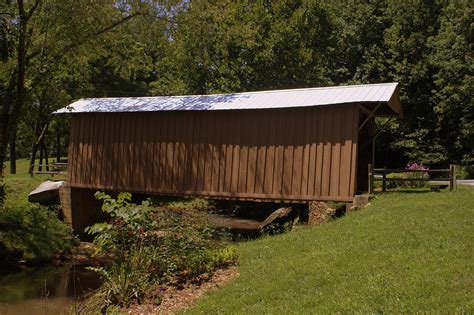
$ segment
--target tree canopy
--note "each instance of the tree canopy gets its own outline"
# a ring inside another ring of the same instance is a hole
[[[474,143],[474,107],[472,98],[473,74],[473,28],[474,6],[473,1],[411,1],[377,0],[360,2],[301,0],[178,1],[166,0],[112,0],[87,2],[70,0],[8,0],[0,5],[0,163],[10,156],[24,157],[53,151],[57,142],[64,152],[67,139],[67,120],[51,121],[50,112],[82,97],[166,95],[229,92],[395,81],[400,82],[404,119],[390,123],[379,139],[377,158],[388,166],[402,166],[411,160],[433,166],[441,166],[451,163],[472,163]]]

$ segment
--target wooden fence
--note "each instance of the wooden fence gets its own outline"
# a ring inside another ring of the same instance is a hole
[[[55,175],[66,174],[67,172],[68,164],[66,163],[55,162],[53,163],[43,164],[39,164],[33,165],[33,170],[36,165],[39,169],[41,166],[41,170],[31,172],[31,177],[34,174],[48,174],[53,176]]]
[[[369,164],[368,169],[368,186],[369,194],[374,194],[374,181],[382,181],[382,191],[386,192],[386,182],[421,182],[425,181],[427,182],[432,181],[436,182],[441,181],[448,181],[450,191],[456,188],[456,165],[450,165],[449,169],[438,169],[416,170],[388,169],[378,168],[379,169],[374,169],[372,164]],[[404,178],[387,178],[388,173],[417,173],[422,175],[420,177]],[[448,174],[448,178],[431,178],[430,174],[434,173],[441,173]],[[442,184],[435,184],[431,186],[439,189]],[[424,174],[428,174],[428,177],[423,177]]]

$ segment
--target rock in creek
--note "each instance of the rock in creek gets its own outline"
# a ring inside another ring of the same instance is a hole
[[[28,202],[39,203],[43,205],[59,204],[59,187],[66,183],[63,181],[49,181],[49,180],[42,183],[34,190],[28,195]]]

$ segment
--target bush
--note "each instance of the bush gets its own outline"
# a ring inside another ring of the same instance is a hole
[[[474,165],[465,165],[467,166],[459,165],[461,166],[456,166],[456,175],[457,179],[474,179]]]
[[[138,205],[131,202],[131,193],[120,193],[116,200],[103,193],[97,191],[96,198],[103,200],[102,210],[109,214],[111,218],[109,222],[96,224],[86,230],[95,237],[94,242],[98,247],[98,251],[111,257],[110,263],[103,267],[93,269],[101,274],[105,282],[91,301],[94,306],[92,311],[104,310],[111,305],[127,306],[134,300],[141,302],[148,292],[159,283],[179,282],[213,270],[218,266],[235,262],[235,251],[228,248],[222,248],[221,244],[212,239],[212,231],[205,225],[206,221],[202,214],[198,214],[193,212],[173,211],[164,207],[160,208],[152,207],[149,202],[145,201]]]
[[[6,194],[6,186],[4,182],[3,181],[3,177],[0,177],[0,210],[4,209],[3,208],[4,203]]]
[[[74,239],[72,235],[70,227],[58,219],[57,209],[30,204],[13,207],[9,207],[5,206],[0,213],[0,261],[5,265],[9,267],[16,266],[19,262],[26,263],[39,263],[49,261],[59,252],[71,249],[74,244]]]
[[[418,181],[414,179],[428,179],[430,175],[424,171],[429,169],[422,164],[414,163],[408,163],[405,169],[408,170],[415,170],[415,172],[391,173],[387,174],[387,178],[392,179],[413,179],[412,181],[390,181],[386,183],[387,189],[391,189],[399,187],[400,188],[410,189],[417,188],[423,188],[427,186],[427,181]]]

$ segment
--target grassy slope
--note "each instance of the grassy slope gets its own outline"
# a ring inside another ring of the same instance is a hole
[[[384,312],[393,313],[418,311],[432,313],[474,312],[474,187],[460,186],[458,192],[424,193],[387,193],[376,198],[369,207],[323,226],[304,228],[296,232],[239,245],[240,263],[240,276],[229,285],[206,295],[190,313],[242,313],[249,314],[272,313],[306,313],[360,312],[365,313]]]
[[[8,163],[5,163],[5,175],[4,180],[7,186],[7,190],[6,205],[11,206],[26,205],[28,202],[27,197],[29,193],[33,190],[42,182],[49,179],[55,181],[64,179],[64,175],[55,175],[55,176],[40,174],[42,175],[35,175],[32,177],[28,174],[28,170],[29,160],[23,159],[19,159],[17,162],[17,174],[13,175],[9,174],[9,167]]]

